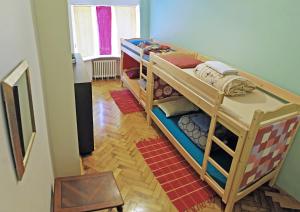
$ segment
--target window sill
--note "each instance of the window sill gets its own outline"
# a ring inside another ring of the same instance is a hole
[[[120,58],[120,55],[97,55],[95,56],[83,57],[83,61],[86,62],[91,61],[97,59],[105,59],[116,58]]]

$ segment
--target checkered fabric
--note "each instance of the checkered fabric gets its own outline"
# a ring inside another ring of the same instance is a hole
[[[253,183],[271,171],[281,162],[284,157],[293,136],[296,132],[297,126],[300,120],[300,116],[289,119],[269,125],[258,130],[253,148],[250,155],[248,162],[241,185],[240,190],[244,188]]]

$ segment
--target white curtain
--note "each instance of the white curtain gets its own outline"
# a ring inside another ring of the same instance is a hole
[[[113,54],[116,55],[120,55],[120,39],[123,38],[132,38],[139,37],[139,25],[138,20],[139,20],[137,12],[138,11],[137,6],[113,6],[113,15],[112,26],[113,30],[112,37],[112,44]]]
[[[96,54],[95,49],[97,47],[95,43],[96,38],[95,37],[94,27],[93,20],[94,18],[92,14],[93,8],[90,6],[74,6],[73,9],[74,18],[75,42],[75,50],[80,53],[84,57],[88,57]]]

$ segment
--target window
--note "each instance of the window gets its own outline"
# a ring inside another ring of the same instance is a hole
[[[71,10],[72,25],[73,31],[72,33],[73,37],[73,48],[75,53],[81,53],[83,58],[92,57],[98,57],[102,55],[111,56],[120,56],[120,38],[127,38],[140,37],[140,13],[139,6],[78,6],[72,5]]]

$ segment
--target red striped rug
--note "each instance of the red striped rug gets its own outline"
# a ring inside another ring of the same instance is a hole
[[[111,91],[110,93],[115,102],[122,113],[125,114],[136,112],[139,112],[144,110],[142,106],[140,105],[131,92],[127,89],[125,89],[121,90]]]
[[[203,203],[213,198],[215,194],[210,188],[200,177],[185,160],[170,142],[163,138],[155,138],[157,139],[152,139],[140,141],[136,145],[158,181],[167,194],[169,198],[180,212],[183,211],[197,209],[205,207]]]

